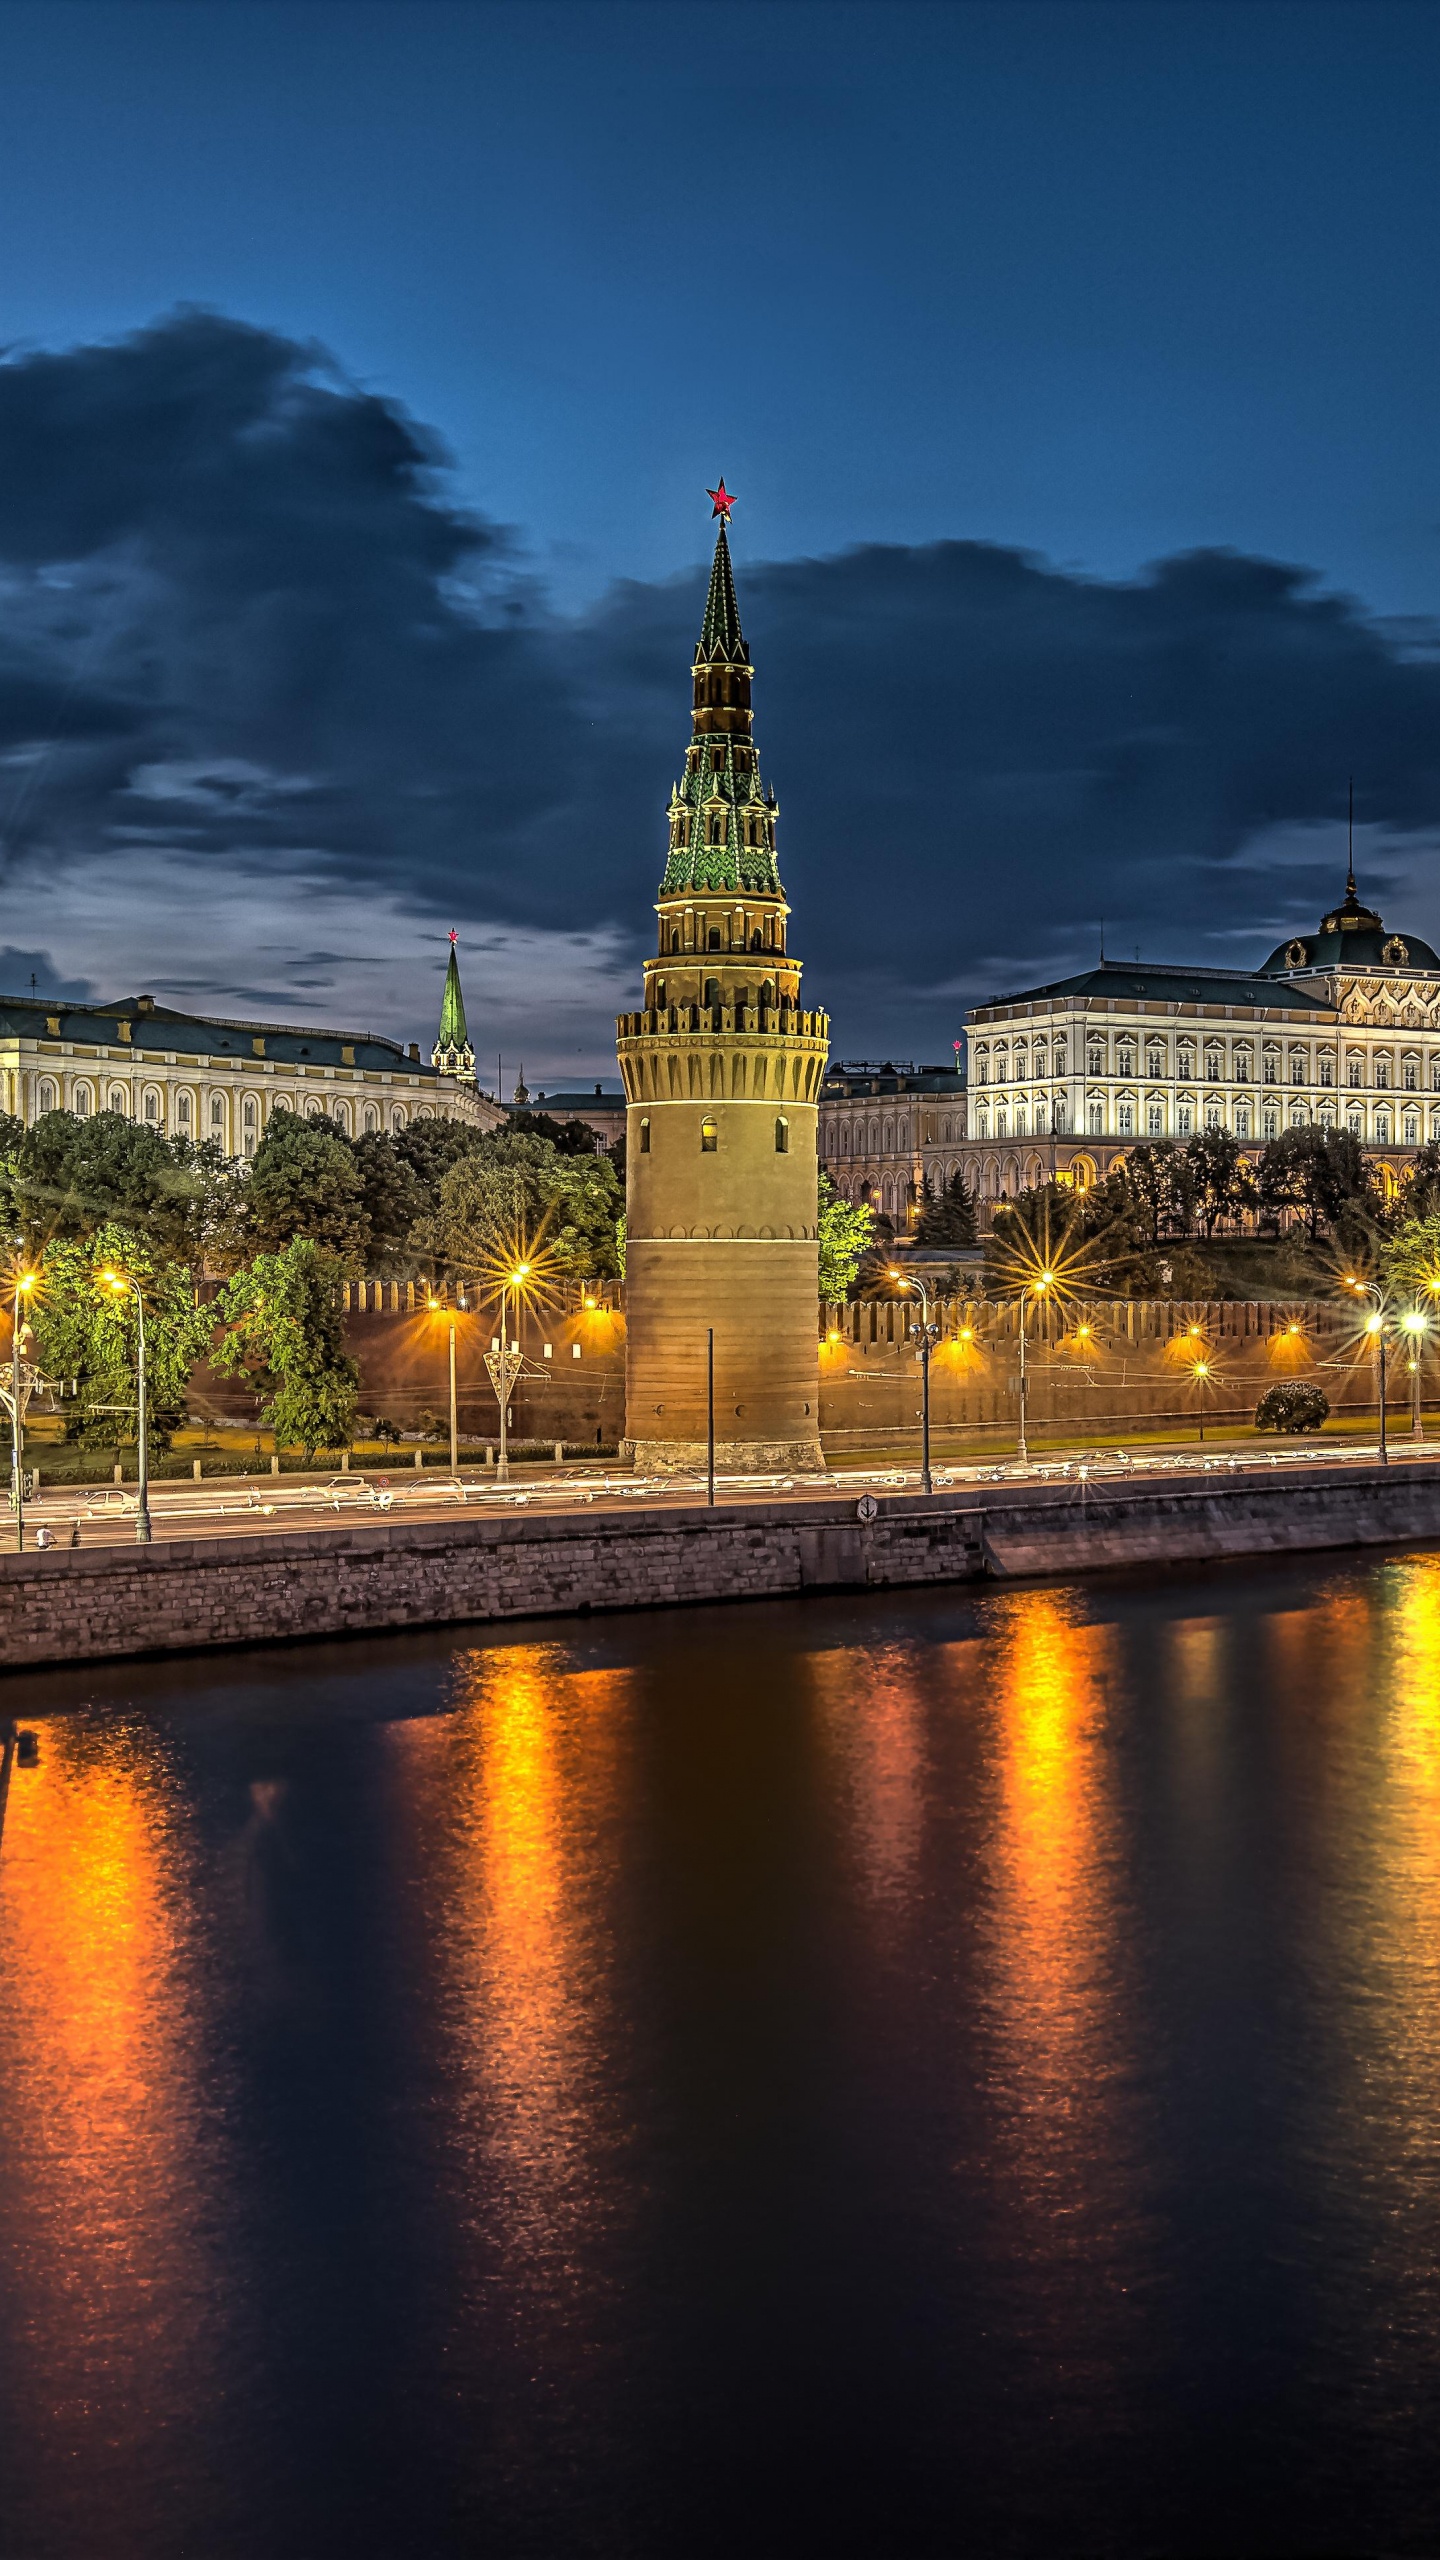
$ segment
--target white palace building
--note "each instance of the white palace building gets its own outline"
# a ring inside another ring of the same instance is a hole
[[[351,1137],[402,1130],[413,1119],[455,1118],[480,1127],[504,1126],[509,1115],[477,1090],[453,939],[437,1040],[428,1059],[384,1035],[201,1016],[168,1008],[146,993],[111,1004],[76,1004],[52,997],[0,998],[0,1107],[28,1125],[56,1108],[84,1117],[115,1112],[171,1137],[215,1141],[230,1157],[252,1157],[271,1114],[279,1106],[306,1116],[326,1115]]]
[[[1318,933],[1283,942],[1254,973],[1107,962],[1072,977],[979,1006],[969,1015],[966,1173],[983,1206],[1057,1176],[1085,1188],[1101,1178],[1139,1140],[1182,1139],[1206,1129],[1228,1131],[1244,1148],[1306,1124],[1346,1128],[1360,1138],[1392,1188],[1408,1155],[1427,1140],[1440,1141],[1440,954],[1414,934],[1388,932],[1381,917],[1358,900],[1352,871],[1343,903],[1322,918]]]

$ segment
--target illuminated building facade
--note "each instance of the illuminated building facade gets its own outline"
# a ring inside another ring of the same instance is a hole
[[[1393,933],[1358,899],[1352,871],[1344,901],[1322,919],[1318,933],[1281,943],[1254,973],[1106,962],[1067,979],[982,1005],[968,1015],[969,1115],[965,1168],[983,1206],[1058,1175],[1085,1187],[1102,1178],[1136,1142],[1186,1139],[1204,1130],[1226,1131],[1245,1147],[1258,1147],[1288,1129],[1316,1126],[1352,1131],[1392,1185],[1419,1145],[1440,1139],[1440,954],[1413,933]]]
[[[965,1080],[961,1069],[862,1062],[831,1063],[821,1091],[819,1144],[822,1164],[843,1199],[868,1204],[890,1219],[898,1235],[914,1227],[926,1198],[938,1198],[965,1161]]]
[[[724,485],[715,500],[720,523],[704,620],[693,664],[693,728],[682,780],[672,792],[655,955],[645,963],[644,1008],[618,1018],[617,1049],[627,1102],[627,1440],[639,1464],[671,1469],[703,1461],[707,1435],[707,1341],[713,1331],[716,1455],[728,1468],[801,1468],[819,1464],[817,1106],[828,1046],[828,1016],[801,1003],[801,965],[788,948],[788,909],[775,858],[776,801],[762,784],[752,732],[751,667],[742,633],[726,533]]]

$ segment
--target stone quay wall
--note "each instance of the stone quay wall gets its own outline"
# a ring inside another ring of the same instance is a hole
[[[1007,1487],[879,1499],[873,1520],[851,1498],[587,1514],[491,1516],[432,1525],[403,1523],[0,1557],[0,1669],[62,1664],[352,1634],[846,1590],[887,1590],[1019,1576],[1066,1577],[1098,1569],[1302,1551],[1440,1542],[1440,1463],[1409,1462],[1397,1466],[1279,1467],[1273,1475]]]

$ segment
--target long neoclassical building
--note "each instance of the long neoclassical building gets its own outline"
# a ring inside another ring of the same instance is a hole
[[[978,1006],[968,1017],[967,1173],[985,1204],[1058,1175],[1084,1187],[1102,1177],[1137,1141],[1186,1138],[1204,1129],[1227,1130],[1242,1146],[1271,1140],[1287,1128],[1317,1125],[1352,1130],[1392,1183],[1418,1145],[1440,1138],[1440,954],[1415,934],[1389,932],[1380,915],[1359,901],[1352,871],[1344,900],[1323,918],[1317,933],[1282,942],[1254,973],[1106,962],[1072,977]]]
[[[111,1004],[77,1005],[53,998],[0,998],[0,1096],[5,1110],[28,1124],[56,1108],[84,1117],[112,1111],[174,1137],[215,1140],[231,1157],[250,1157],[277,1106],[311,1116],[325,1114],[352,1136],[400,1129],[413,1119],[456,1118],[480,1127],[503,1126],[508,1115],[477,1090],[453,940],[438,1035],[430,1057],[381,1035],[201,1016],[168,1008],[146,993]]]

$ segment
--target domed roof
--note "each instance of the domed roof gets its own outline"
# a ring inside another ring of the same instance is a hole
[[[1388,933],[1379,914],[1358,901],[1353,871],[1348,876],[1346,897],[1340,905],[1322,918],[1318,934],[1292,937],[1269,954],[1257,974],[1270,977],[1286,977],[1335,971],[1440,974],[1440,953],[1417,935]]]

